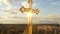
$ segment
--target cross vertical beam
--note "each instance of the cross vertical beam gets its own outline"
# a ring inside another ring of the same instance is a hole
[[[32,34],[32,17],[27,18],[29,19],[28,29],[29,33],[30,34]]]
[[[29,19],[29,27],[28,25],[29,34],[32,34],[32,17],[27,18]],[[29,6],[29,7],[31,11],[29,12],[32,12],[32,9],[31,9],[32,7],[32,2],[33,4],[32,0],[28,0]]]
[[[29,8],[32,8],[32,5],[33,1],[32,0],[28,0],[29,6]]]

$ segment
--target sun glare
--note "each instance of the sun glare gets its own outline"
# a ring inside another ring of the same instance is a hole
[[[28,12],[27,15],[28,17],[32,17],[32,13]]]

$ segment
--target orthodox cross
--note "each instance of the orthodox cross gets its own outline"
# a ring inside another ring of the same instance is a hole
[[[25,8],[23,5],[20,9],[20,10],[22,13],[27,12],[34,13],[38,14],[39,12],[39,10],[37,9],[33,9],[32,7],[33,1],[32,0],[28,0],[29,6],[29,8]],[[29,17],[29,27],[28,25],[29,34],[32,34],[32,17]]]

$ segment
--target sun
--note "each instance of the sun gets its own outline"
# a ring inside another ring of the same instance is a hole
[[[27,15],[28,17],[32,17],[32,13],[28,12]]]

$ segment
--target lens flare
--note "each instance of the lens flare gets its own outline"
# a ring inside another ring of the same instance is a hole
[[[28,17],[32,17],[32,13],[28,12],[27,15]]]

